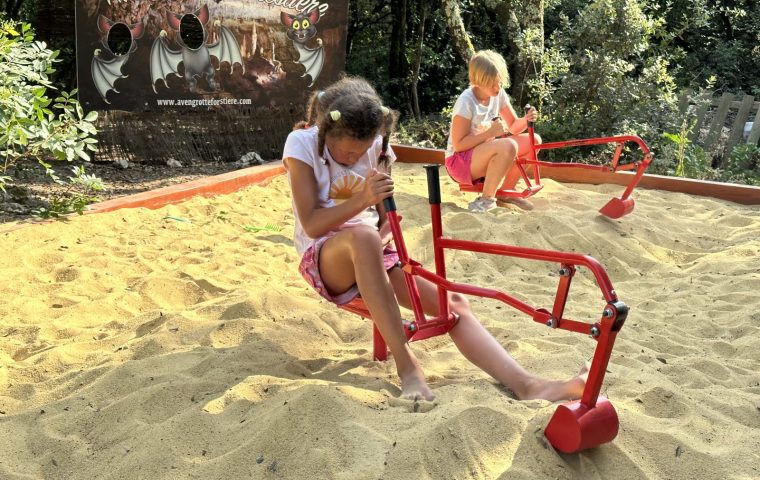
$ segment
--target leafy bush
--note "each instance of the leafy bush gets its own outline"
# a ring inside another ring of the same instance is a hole
[[[660,132],[675,130],[676,99],[674,82],[668,70],[668,61],[653,48],[652,39],[659,21],[648,17],[638,0],[595,0],[588,4],[573,18],[561,16],[560,25],[551,36],[543,58],[544,76],[537,91],[544,92],[542,115],[546,124],[542,129],[545,140],[554,140],[626,134],[637,134],[654,147],[658,146]]]
[[[733,149],[727,162],[721,179],[735,183],[744,183],[754,185],[760,185],[760,149],[757,145],[749,144],[743,144],[737,146]]]
[[[665,22],[658,34],[663,45],[677,61],[678,68],[675,72],[681,86],[696,88],[712,76],[717,78],[717,89],[724,91],[742,91],[755,96],[760,95],[760,8],[760,3],[755,0],[712,1],[708,0],[650,0],[647,7],[657,16],[663,18]]]
[[[669,142],[661,149],[661,153],[656,157],[651,173],[664,173],[668,175],[701,179],[705,179],[712,176],[710,159],[706,152],[699,146],[690,141],[688,137],[694,127],[695,121],[687,128],[687,123],[683,122],[679,133],[664,132],[662,137]]]
[[[393,137],[393,141],[403,144],[418,146],[429,148],[445,148],[448,140],[449,128],[449,122],[446,118],[438,116],[432,116],[417,120],[410,118],[400,123]]]
[[[53,89],[49,79],[58,53],[50,51],[43,42],[34,41],[33,33],[29,25],[0,19],[0,155],[4,161],[0,169],[0,190],[12,181],[7,172],[14,164],[25,159],[36,160],[43,166],[52,180],[61,183],[46,160],[51,159],[71,161],[78,158],[90,161],[89,152],[96,151],[97,140],[91,137],[97,133],[93,123],[97,117],[97,111],[86,115],[75,96],[76,90],[69,93],[63,92],[52,101],[48,95]],[[75,186],[82,186],[82,178],[87,178],[86,183],[92,181],[83,173],[75,176]]]
[[[56,192],[50,200],[48,206],[38,209],[34,213],[43,218],[58,218],[71,213],[83,214],[86,206],[98,200],[98,198],[95,193],[104,189],[104,185],[102,180],[93,175],[86,174],[83,166],[72,167],[73,176],[70,178],[66,189],[60,192]],[[60,184],[65,184],[53,173],[51,175],[54,181]]]

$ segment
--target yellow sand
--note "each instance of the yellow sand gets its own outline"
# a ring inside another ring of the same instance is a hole
[[[603,389],[620,416],[620,433],[613,443],[577,455],[561,455],[546,446],[541,433],[556,406],[544,401],[521,402],[463,359],[444,337],[413,344],[439,400],[435,405],[412,405],[393,399],[399,390],[393,365],[371,361],[371,324],[321,301],[299,276],[292,240],[292,216],[286,180],[281,176],[267,185],[212,199],[197,199],[155,211],[139,209],[75,218],[68,222],[32,226],[0,236],[2,283],[0,298],[0,478],[99,479],[273,478],[296,479],[492,479],[496,478],[759,479],[760,473],[760,208],[660,191],[637,189],[635,212],[616,222],[598,216],[597,209],[622,187],[561,185],[551,181],[535,200],[536,210],[529,214],[509,208],[487,215],[472,215],[463,209],[472,195],[459,195],[450,179],[443,180],[445,232],[456,237],[591,254],[604,264],[619,295],[632,309],[615,347]],[[473,299],[481,320],[521,363],[537,373],[554,378],[568,378],[590,356],[595,343],[583,335],[549,330],[499,302]],[[463,253],[449,253],[449,277],[514,293],[532,304],[550,308],[557,279],[556,265]],[[413,257],[432,269],[426,183],[420,166],[400,165],[395,169],[404,230]],[[574,281],[567,316],[584,321],[598,320],[604,304],[589,272],[583,269]],[[282,226],[281,232],[247,233],[243,227],[270,224]],[[189,218],[189,224],[165,216]]]

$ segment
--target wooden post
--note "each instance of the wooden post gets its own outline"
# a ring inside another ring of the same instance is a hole
[[[739,142],[742,138],[744,125],[748,118],[754,102],[754,97],[749,95],[745,95],[740,106],[730,135],[726,147],[724,155],[724,160],[730,155],[732,150]]]
[[[703,123],[706,112],[709,107],[711,102],[710,100],[712,96],[712,92],[705,91],[700,97],[700,104],[698,104],[698,108],[696,114],[696,122],[694,125],[693,129],[689,135],[689,140],[695,143],[699,136],[700,130]]]
[[[722,130],[731,102],[734,96],[734,95],[725,91],[722,96],[717,110],[715,114],[705,141],[704,146],[705,151],[711,152],[715,143],[718,139]]]
[[[756,114],[754,120],[753,126],[750,132],[749,139],[748,137],[747,143],[757,145],[760,140],[760,105]]]
[[[691,92],[690,90],[684,90],[679,97],[678,104],[678,108],[679,116],[684,116],[687,112],[689,104],[689,99]]]

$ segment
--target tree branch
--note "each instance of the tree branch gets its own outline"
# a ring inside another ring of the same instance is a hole
[[[457,0],[442,0],[442,6],[448,29],[452,37],[454,47],[459,56],[466,62],[469,62],[470,58],[474,55],[475,51],[462,19],[459,3]]]

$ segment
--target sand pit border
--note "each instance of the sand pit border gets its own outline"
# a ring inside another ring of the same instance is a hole
[[[169,204],[179,203],[197,195],[208,197],[231,193],[251,185],[261,183],[286,172],[281,160],[258,166],[246,168],[223,174],[208,177],[184,183],[147,191],[98,203],[91,205],[87,212],[88,214],[108,212],[124,208],[142,208],[156,209]]]
[[[198,195],[209,197],[233,192],[254,184],[259,184],[286,172],[281,160],[260,165],[170,186],[121,197],[90,205],[85,214],[103,213],[125,208],[141,208],[156,209],[169,204],[179,203]],[[46,224],[57,220],[32,220],[0,227],[0,234],[9,232],[32,225]]]

